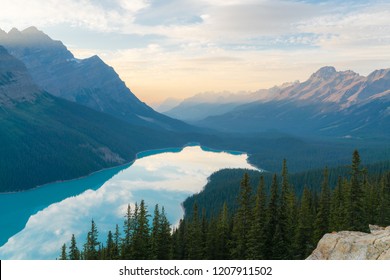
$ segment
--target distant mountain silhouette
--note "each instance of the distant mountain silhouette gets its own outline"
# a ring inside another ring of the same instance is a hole
[[[108,66],[96,55],[86,59],[78,59],[59,41],[52,40],[49,36],[33,26],[22,31],[14,28],[7,33],[3,31],[0,32],[0,43],[14,56],[19,59],[25,64],[35,83],[44,90],[54,95],[88,107],[97,111],[109,114],[133,124],[156,128],[182,131],[194,130],[194,128],[182,122],[158,113],[137,98],[127,87],[112,67]]]

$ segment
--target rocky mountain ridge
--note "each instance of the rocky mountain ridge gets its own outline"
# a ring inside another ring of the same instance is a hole
[[[277,100],[287,99],[305,102],[318,103],[320,102],[325,103],[332,103],[336,104],[342,108],[346,108],[355,103],[362,101],[359,94],[366,78],[350,70],[337,72],[335,67],[327,66],[321,68],[316,72],[310,76],[308,80],[302,83],[297,83],[280,91],[276,96]]]
[[[272,94],[268,92],[258,101],[238,106],[222,115],[210,116],[194,123],[197,125],[232,132],[258,133],[270,130],[274,130],[299,136],[305,136],[346,138],[389,137],[390,130],[384,129],[390,125],[390,69],[378,70],[365,77],[359,75],[351,71],[345,71],[337,72],[334,67],[322,67],[306,81],[302,83],[298,82],[283,88],[274,88]]]
[[[120,78],[113,68],[107,65],[97,55],[84,59],[76,59],[61,41],[52,40],[49,36],[33,26],[22,31],[14,28],[8,32],[0,31],[0,45],[4,46],[10,54],[22,61],[26,66],[35,83],[41,88],[53,95],[110,115],[133,124],[161,129],[176,130],[192,130],[193,128],[183,123],[156,112],[137,98]]]
[[[251,107],[277,104],[277,107],[284,107],[284,111],[291,111],[292,107],[300,108],[307,106],[315,106],[317,113],[347,112],[355,107],[378,101],[386,101],[390,99],[390,69],[377,70],[373,72],[366,77],[360,75],[351,70],[341,71],[337,71],[333,66],[326,66],[321,68],[310,76],[306,81],[302,82],[296,81],[267,89],[263,89],[253,92],[231,93],[222,96],[210,93],[206,94],[199,94],[186,99],[175,107],[164,113],[172,117],[193,122],[202,125],[203,122],[207,125],[208,121],[201,121],[210,117],[216,117],[226,115],[227,118],[231,112],[234,116],[234,118],[247,108]]]

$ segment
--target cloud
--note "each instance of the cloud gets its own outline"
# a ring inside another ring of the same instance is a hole
[[[306,17],[314,12],[315,7],[302,3],[275,1],[207,1],[182,0],[158,1],[136,0],[129,1],[125,0],[108,1],[76,0],[55,0],[49,1],[29,0],[6,0],[2,5],[0,24],[5,27],[37,25],[41,27],[65,23],[70,25],[97,31],[147,35],[152,34],[162,35],[167,37],[192,41],[201,38],[208,40],[215,40],[219,37],[225,39],[272,34],[283,34],[290,29],[290,24],[299,19]],[[291,13],[295,9],[300,13]]]
[[[93,54],[98,54],[116,69],[134,92],[142,99],[148,102],[173,97],[186,97],[203,91],[244,90],[255,90],[298,79],[303,80],[320,67],[326,65],[333,65],[340,69],[350,69],[366,74],[378,68],[387,68],[390,62],[388,48],[390,44],[390,4],[385,1],[339,1],[312,0],[308,1],[266,0],[169,0],[165,1],[153,0],[122,1],[62,0],[41,1],[35,0],[6,0],[0,12],[0,25],[3,29],[36,25],[45,31],[46,26],[58,38],[71,45],[71,50],[82,56]]]
[[[317,9],[309,5],[298,3],[282,3],[278,1],[263,1],[259,3],[237,4],[234,5],[209,7],[206,12],[207,16],[204,23],[206,30],[212,30],[211,35],[221,40],[235,40],[238,38],[249,38],[267,36],[271,35],[273,36],[285,34],[289,34],[294,32],[291,25],[298,20],[311,16]],[[299,13],[292,13],[291,10],[299,10]]]
[[[0,12],[1,17],[0,24],[6,28],[17,26],[20,27],[34,25],[41,27],[65,23],[74,26],[88,28],[93,30],[108,31],[120,30],[125,22],[131,23],[134,19],[137,12],[147,7],[149,3],[145,0],[138,0],[126,1],[122,0],[110,1],[76,0],[53,0],[49,1],[33,0],[3,0]]]
[[[346,41],[370,44],[377,43],[388,44],[387,28],[389,24],[389,4],[375,1],[371,2],[350,1],[336,5],[334,1],[277,1],[273,0],[253,1],[210,1],[180,0],[159,1],[137,0],[96,1],[88,0],[53,0],[49,1],[29,0],[4,0],[0,14],[0,25],[4,29],[23,26],[36,25],[42,28],[46,26],[56,26],[65,24],[78,28],[113,34],[128,34],[133,41],[142,41],[142,37],[133,36],[161,36],[153,37],[159,45],[180,47],[180,44],[202,43],[206,49],[208,43],[222,47],[231,45],[245,47],[270,48],[293,45],[308,46],[324,46],[328,43],[335,45]],[[153,43],[143,40],[143,45]]]
[[[4,0],[0,14],[0,25],[5,29],[15,26],[23,26],[36,25],[40,27],[51,26],[66,24],[80,28],[85,28],[98,32],[102,32],[135,35],[158,35],[164,44],[197,42],[219,44],[227,43],[249,45],[270,45],[266,42],[272,41],[281,44],[289,44],[292,40],[284,40],[280,38],[300,38],[298,34],[315,34],[323,40],[305,42],[320,44],[330,38],[329,34],[333,35],[333,41],[344,36],[348,30],[350,37],[361,37],[365,34],[371,38],[378,33],[383,35],[389,23],[389,4],[375,1],[362,3],[362,1],[351,1],[340,3],[336,6],[334,1],[290,1],[270,0],[256,1],[252,0],[242,1],[218,1],[180,0],[159,1],[137,0],[94,1],[90,0],[53,0],[49,1],[31,0]]]
[[[349,9],[351,10],[341,9],[340,11],[314,18],[306,21],[302,21],[296,25],[298,29],[305,32],[315,32],[324,35],[320,43],[324,48],[359,48],[363,49],[363,46],[374,46],[389,45],[390,41],[390,35],[389,31],[390,21],[390,3],[381,3],[374,5],[361,7],[358,9]]]

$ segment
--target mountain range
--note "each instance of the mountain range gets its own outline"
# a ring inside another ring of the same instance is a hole
[[[177,118],[190,123],[211,116],[220,115],[230,111],[236,107],[251,102],[258,100],[258,93],[246,92],[234,93],[225,91],[216,93],[212,92],[199,93],[182,101],[171,107],[169,105],[171,99],[167,99],[158,109],[159,111],[173,118]],[[164,111],[166,104],[168,104],[168,109]]]
[[[22,190],[55,181],[76,178],[104,168],[126,163],[135,158],[137,152],[151,149],[181,146],[189,141],[196,141],[208,146],[221,149],[247,151],[252,164],[273,172],[278,172],[282,158],[288,158],[293,172],[326,165],[333,165],[348,162],[351,148],[362,147],[362,155],[369,156],[371,162],[388,158],[389,144],[389,108],[390,70],[377,70],[365,78],[351,71],[338,72],[332,67],[324,67],[312,75],[307,81],[290,83],[264,90],[234,94],[225,92],[213,97],[206,93],[184,101],[170,112],[183,119],[185,114],[194,126],[157,112],[141,101],[131,92],[113,69],[96,56],[82,60],[75,58],[60,41],[56,41],[37,29],[32,27],[22,31],[13,28],[9,33],[0,31],[0,192]]]
[[[366,77],[360,75],[350,70],[344,71],[337,71],[333,66],[327,66],[321,68],[316,72],[306,81],[302,83],[296,82],[289,86],[284,88],[270,96],[272,100],[288,100],[299,101],[303,104],[308,104],[323,103],[323,111],[331,111],[345,109],[357,105],[366,104],[376,100],[381,100],[382,98],[390,95],[390,69],[377,70],[373,72]]]
[[[61,41],[52,40],[49,36],[33,26],[21,31],[14,28],[7,32],[0,30],[0,45],[4,46],[10,54],[23,62],[27,68],[33,80],[39,87],[53,95],[85,106],[100,112],[108,114],[133,124],[168,130],[194,130],[194,128],[180,121],[170,118],[155,111],[136,97],[120,78],[113,68],[107,65],[96,55],[86,59],[77,59],[64,45]]]
[[[212,112],[207,115],[203,114],[191,115],[193,124],[230,132],[261,132],[269,130],[275,130],[300,136],[359,137],[375,136],[380,137],[390,137],[390,131],[385,127],[390,127],[390,69],[377,70],[366,77],[360,75],[352,71],[336,71],[335,67],[328,66],[320,69],[316,72],[305,82],[296,82],[265,90],[254,92],[251,96],[255,95],[257,100],[244,103],[236,101],[222,105],[218,102],[191,102],[192,112],[203,107],[209,108],[208,112]],[[190,103],[184,101],[178,106],[170,110],[167,114],[184,120],[188,119],[188,109],[186,105]],[[221,110],[222,114],[216,114]],[[243,100],[248,98],[244,95]],[[182,117],[179,112],[183,112]]]

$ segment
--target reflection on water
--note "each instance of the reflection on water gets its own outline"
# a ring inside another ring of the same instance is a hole
[[[17,193],[0,194],[0,246],[4,244],[8,239],[11,236],[22,230],[26,224],[30,216],[45,208],[51,204],[61,201],[69,197],[75,196],[89,189],[96,190],[121,170],[130,166],[128,165],[97,172],[87,177],[59,183],[49,184],[35,189]]]
[[[69,241],[73,232],[81,248],[92,218],[97,223],[101,241],[105,240],[108,230],[113,230],[116,224],[122,225],[125,210],[128,204],[132,204],[144,199],[152,213],[155,203],[165,207],[170,222],[175,225],[183,214],[181,204],[188,196],[201,190],[212,173],[223,168],[254,168],[247,163],[247,154],[221,152],[197,146],[193,146],[182,149],[173,149],[142,153],[133,164],[103,171],[84,178],[68,182],[52,184],[26,192],[0,195],[0,211],[1,238],[6,240],[12,236],[4,246],[0,248],[0,259],[55,259],[58,255],[62,244]]]

